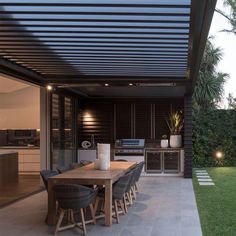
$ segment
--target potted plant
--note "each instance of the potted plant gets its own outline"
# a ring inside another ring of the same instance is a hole
[[[167,135],[162,135],[161,137],[161,141],[160,146],[163,148],[168,148],[168,142],[169,144],[168,137]]]
[[[182,146],[182,140],[181,131],[183,127],[183,124],[182,111],[173,111],[171,108],[171,111],[169,115],[168,119],[166,119],[167,124],[170,131],[170,147],[172,147],[177,148]]]

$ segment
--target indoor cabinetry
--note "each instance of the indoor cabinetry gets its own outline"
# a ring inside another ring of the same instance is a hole
[[[40,168],[40,149],[38,148],[31,148],[33,149],[27,148],[20,148],[8,149],[4,148],[3,150],[5,151],[9,151],[9,152],[13,151],[18,153],[18,166],[19,174],[26,174],[24,175],[31,174],[39,174]]]

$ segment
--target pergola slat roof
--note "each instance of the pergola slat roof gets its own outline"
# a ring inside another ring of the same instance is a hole
[[[211,0],[207,3],[202,0],[129,0],[27,0],[0,0],[0,57],[36,74],[37,78],[41,76],[43,82],[58,79],[58,82],[64,81],[68,76],[78,82],[81,78],[86,79],[108,77],[118,76],[131,79],[146,77],[158,79],[167,79],[182,80],[189,77],[191,66],[190,60],[193,56],[193,45],[194,31],[193,27],[196,22],[197,15],[202,16],[201,23],[204,19],[202,13],[206,14],[207,4],[214,7],[215,1]],[[197,1],[200,11],[196,8]]]

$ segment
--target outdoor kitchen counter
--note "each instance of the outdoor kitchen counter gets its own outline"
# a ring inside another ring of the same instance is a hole
[[[18,153],[13,151],[0,151],[0,184],[3,184],[11,182],[17,182],[18,180]]]

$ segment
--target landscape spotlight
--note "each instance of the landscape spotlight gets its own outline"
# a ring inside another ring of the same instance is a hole
[[[224,154],[223,156],[223,152],[219,151],[216,151],[215,156],[218,160],[219,159],[223,158]]]

